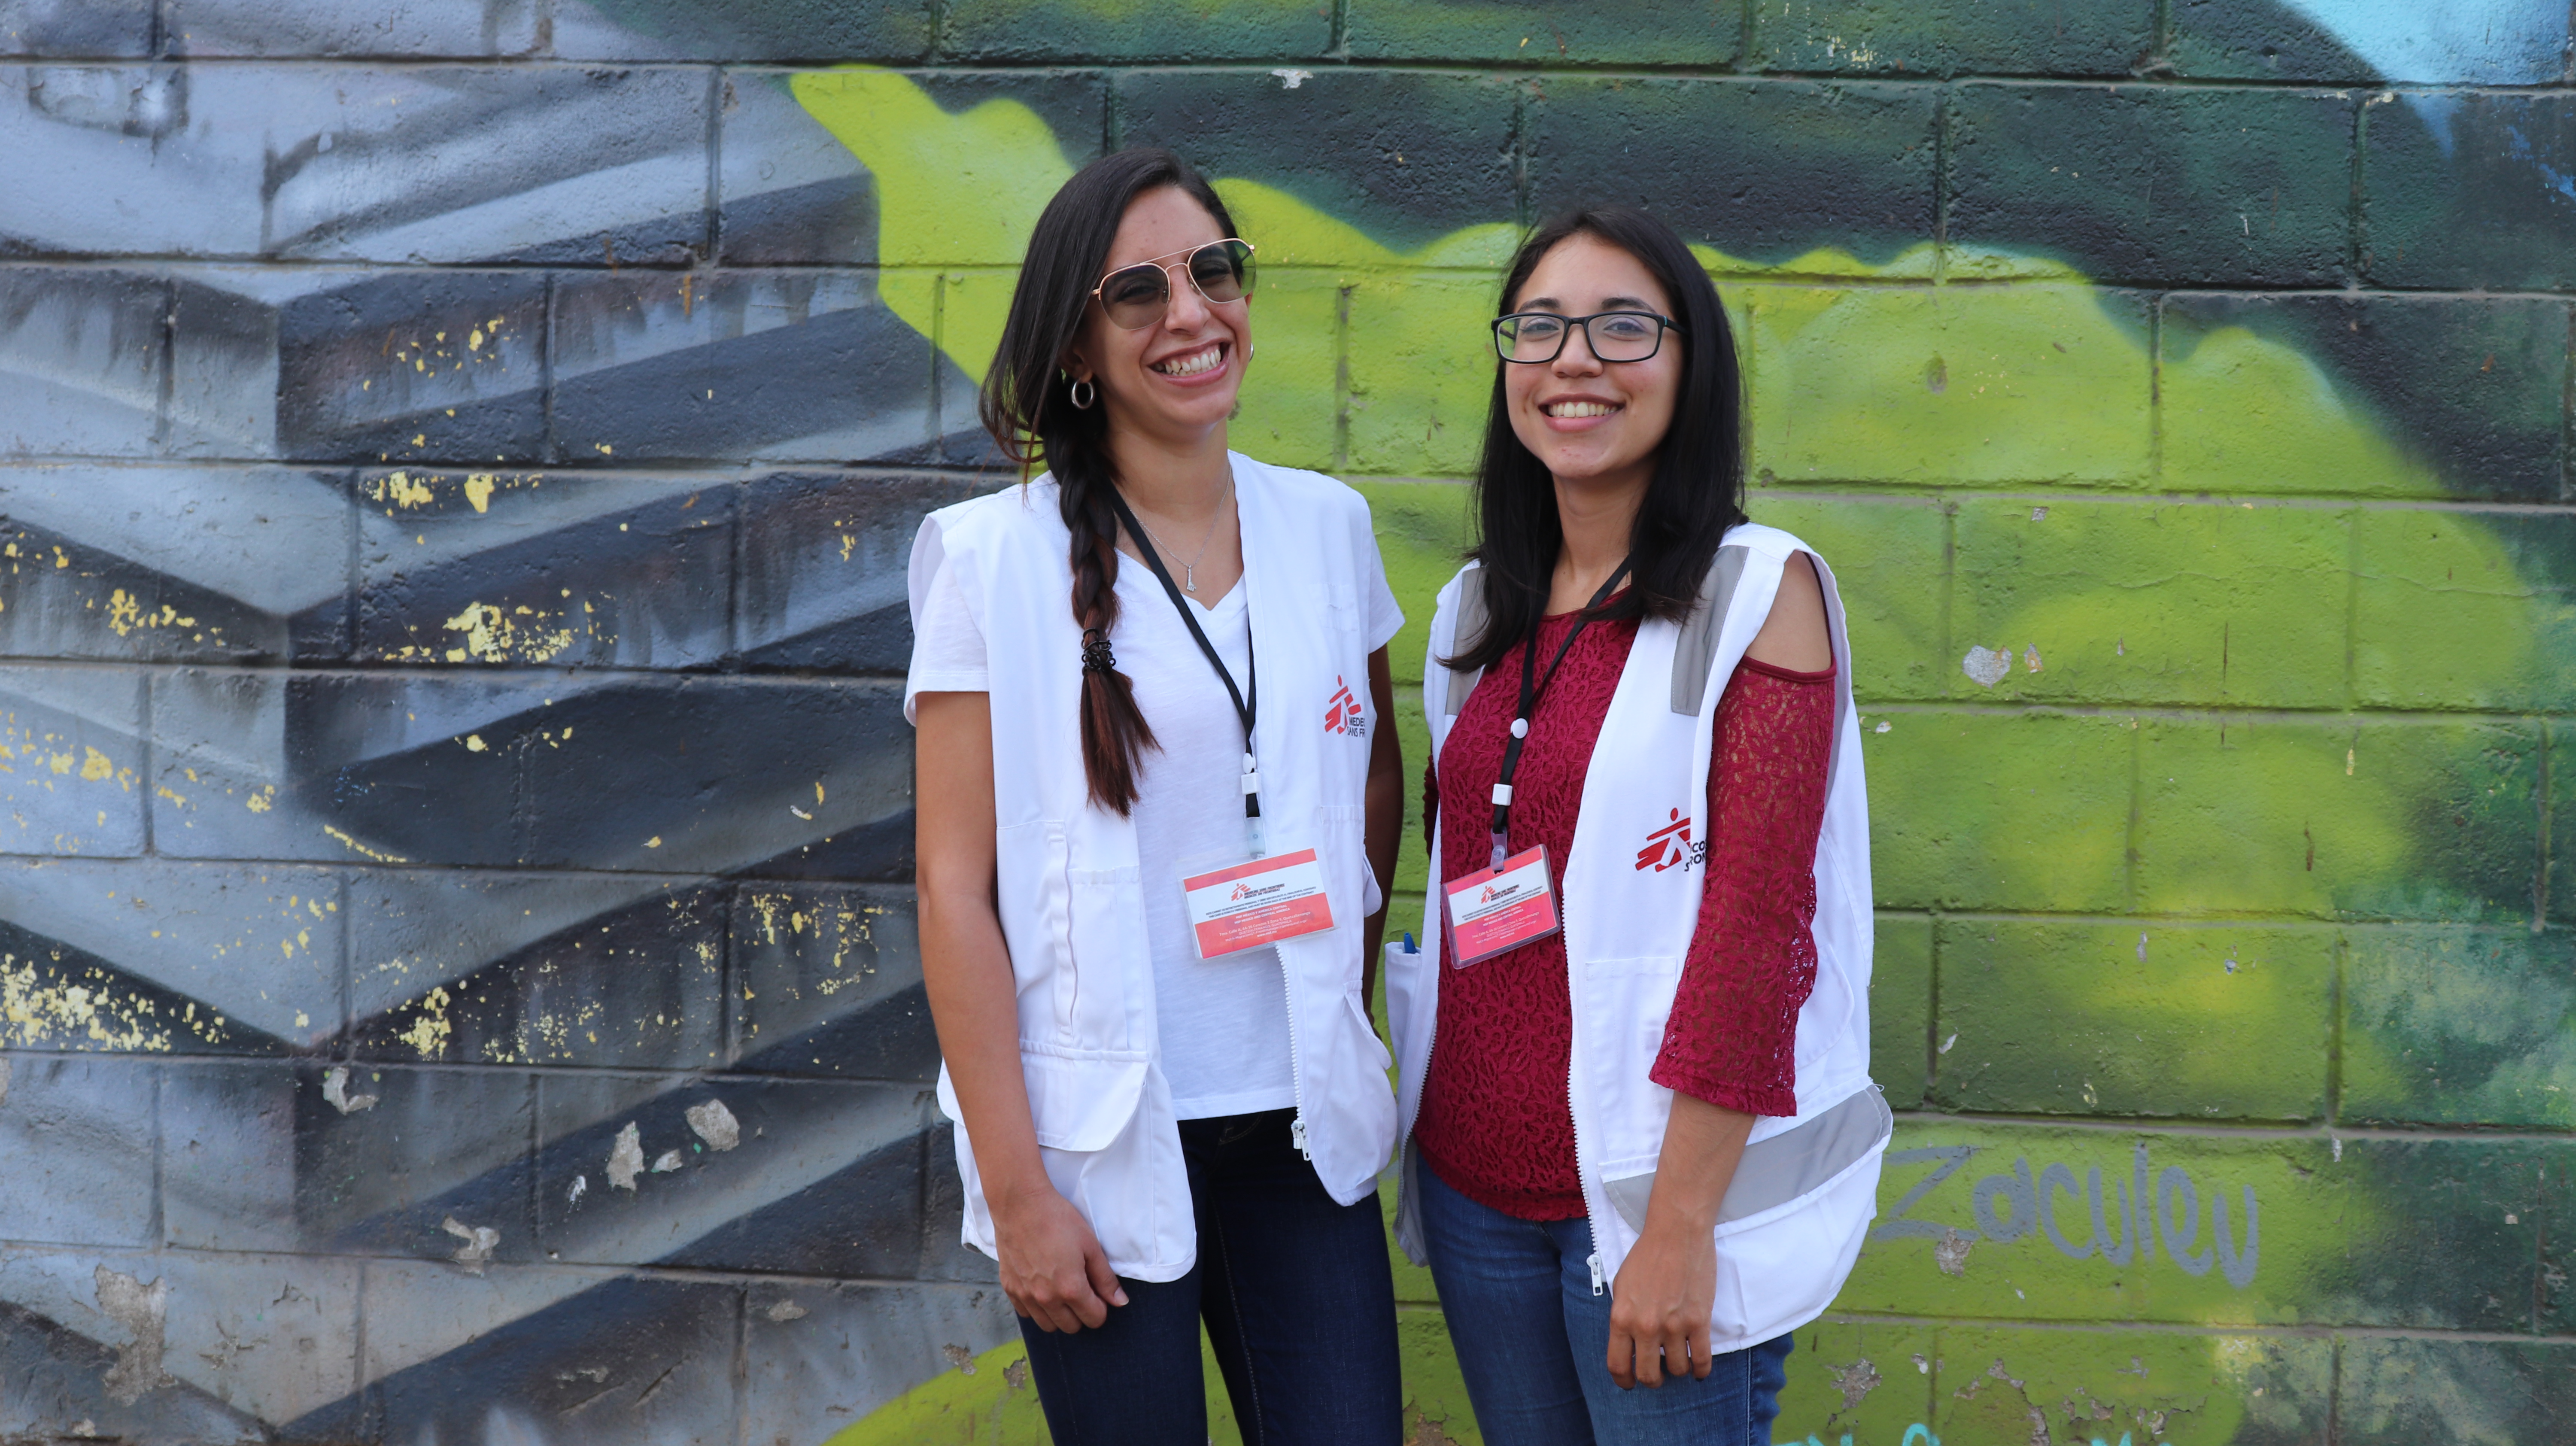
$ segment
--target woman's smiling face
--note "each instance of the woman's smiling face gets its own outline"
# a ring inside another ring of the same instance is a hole
[[[1515,435],[1560,481],[1642,485],[1651,475],[1656,455],[1672,423],[1685,359],[1678,338],[1666,335],[1654,356],[1641,361],[1604,363],[1595,356],[1585,331],[1572,329],[1554,362],[1504,365],[1505,406]],[[1671,300],[1650,271],[1632,253],[1580,232],[1555,246],[1542,258],[1507,308],[1513,312],[1547,312],[1572,318],[1611,310],[1671,315]]]
[[[1112,323],[1097,297],[1087,304],[1086,318],[1066,362],[1074,377],[1094,380],[1115,426],[1179,440],[1223,424],[1234,408],[1250,340],[1248,299],[1210,304],[1187,279],[1186,252],[1225,237],[1213,215],[1177,187],[1160,187],[1137,196],[1128,206],[1102,270],[1104,276],[1123,268],[1158,261],[1173,268],[1164,275],[1173,296],[1159,321],[1131,331]]]

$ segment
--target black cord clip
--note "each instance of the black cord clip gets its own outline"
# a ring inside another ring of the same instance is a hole
[[[1084,630],[1082,654],[1083,667],[1086,672],[1113,673],[1117,667],[1106,630],[1097,628]]]

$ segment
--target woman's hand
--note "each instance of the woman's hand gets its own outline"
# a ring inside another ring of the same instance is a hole
[[[1714,1232],[1722,1203],[1741,1157],[1755,1117],[1676,1092],[1642,1229],[1614,1280],[1607,1367],[1619,1386],[1659,1386],[1667,1376],[1684,1372],[1703,1379],[1711,1371],[1711,1327],[1716,1271]]]
[[[994,1222],[1001,1285],[1016,1310],[1046,1330],[1068,1332],[1105,1323],[1108,1308],[1127,1301],[1088,1222],[1054,1187],[1044,1171],[1020,1054],[1014,971],[993,901],[997,881],[990,700],[985,693],[934,692],[916,697],[916,890],[924,983],[943,1055]]]
[[[1129,1301],[1086,1219],[1043,1177],[1034,1184],[987,1198],[993,1213],[1001,1285],[1017,1313],[1030,1318],[1042,1331],[1067,1332],[1104,1325],[1110,1306],[1123,1306]]]
[[[1609,1370],[1619,1387],[1659,1386],[1668,1374],[1707,1378],[1712,1367],[1710,1340],[1716,1262],[1712,1230],[1692,1227],[1674,1211],[1660,1222],[1650,1214],[1646,1230],[1626,1257],[1614,1283],[1608,1354]]]

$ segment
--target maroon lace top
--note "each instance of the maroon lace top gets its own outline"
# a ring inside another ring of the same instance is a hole
[[[1718,710],[1712,754],[1704,899],[1652,1080],[1720,1106],[1756,1115],[1793,1115],[1795,1021],[1815,978],[1813,865],[1825,800],[1836,699],[1832,670],[1804,674],[1746,660],[1729,681]],[[1441,1179],[1470,1198],[1519,1219],[1550,1220],[1583,1216],[1568,1090],[1571,1020],[1566,953],[1559,934],[1461,970],[1448,969],[1444,940],[1435,1039],[1414,1139]],[[1560,888],[1589,759],[1636,633],[1635,621],[1587,626],[1539,702],[1515,781],[1511,847],[1546,844]],[[1519,649],[1488,668],[1453,725],[1440,753],[1437,780],[1444,871],[1452,880],[1484,865],[1489,852],[1490,796],[1519,691]],[[1544,620],[1538,642],[1542,668],[1574,622],[1572,613]]]

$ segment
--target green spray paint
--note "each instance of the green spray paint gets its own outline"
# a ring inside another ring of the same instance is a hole
[[[2421,1118],[2420,1054],[2485,1069],[2462,1119],[2576,1120],[2564,1048],[2493,1016],[2530,992],[2524,956],[2463,925],[2529,918],[2539,726],[2341,710],[2546,706],[2576,690],[2576,607],[2545,581],[2562,561],[2553,538],[2461,512],[2364,510],[2354,498],[2441,498],[2444,484],[2298,351],[2236,326],[2160,341],[2145,302],[2048,261],[1923,244],[1875,265],[1831,249],[1768,266],[1697,248],[1731,305],[1750,381],[1758,516],[1800,532],[1842,569],[1867,724],[1880,903],[1886,909],[2055,912],[2068,920],[1945,918],[1933,926],[1942,983],[1934,1104],[2003,1114],[2309,1120],[2321,1109],[2338,961],[2364,961],[2353,1003],[2372,1014],[2343,1057],[2360,1097]],[[2331,1367],[2321,1341],[2229,1333],[2228,1326],[2456,1322],[2404,1315],[2353,1262],[2354,1246],[2411,1228],[2381,1178],[2415,1168],[2381,1145],[1960,1124],[1902,1127],[1880,1223],[1838,1308],[1930,1320],[2131,1321],[2215,1329],[2099,1334],[1823,1322],[1804,1331],[1781,1428],[1824,1438],[2218,1442],[2301,1431]],[[1268,460],[1355,475],[1379,512],[1392,579],[1413,623],[1394,648],[1399,678],[1416,678],[1430,598],[1466,537],[1462,488],[1399,480],[1469,473],[1493,381],[1481,335],[1517,230],[1487,223],[1402,251],[1272,185],[1216,181],[1262,258],[1261,341],[1233,441]],[[857,68],[798,75],[794,94],[877,178],[885,302],[972,377],[988,365],[1034,214],[1073,168],[1044,121],[1007,99],[951,115],[900,74]],[[1029,1430],[1032,1406],[1003,1365],[933,1381],[835,1440],[947,1439],[948,1428]],[[2429,988],[2420,955],[2365,925],[2410,920],[2455,933],[2425,946],[2487,963]],[[1435,1334],[1407,1350],[1419,1427],[1455,1372]],[[1437,1429],[1474,1440],[1464,1413],[1444,1404]],[[2044,1197],[2045,1226],[2013,1213],[2022,1192]],[[1412,827],[1400,887],[1423,886]],[[2229,1250],[2214,1245],[2218,1201],[2229,1202]],[[1940,1160],[1964,1163],[1911,1199]]]

